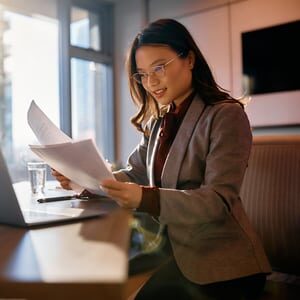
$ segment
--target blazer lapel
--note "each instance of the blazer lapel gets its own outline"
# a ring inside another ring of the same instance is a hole
[[[159,136],[158,136],[162,118],[161,118],[156,121],[152,130],[151,129],[151,134],[149,138],[148,148],[147,159],[147,169],[149,181],[150,186],[155,186],[154,173],[154,168],[153,170],[155,154],[156,153],[159,139]]]
[[[204,102],[196,95],[186,113],[183,120],[181,125],[173,142],[168,155],[166,159],[162,173],[162,187],[176,188],[178,178],[180,169],[184,156],[187,147],[191,138],[193,130],[203,111],[205,106]]]

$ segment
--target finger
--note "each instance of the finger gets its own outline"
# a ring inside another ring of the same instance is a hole
[[[107,179],[103,180],[99,183],[102,185],[107,187],[116,186],[117,186],[119,182],[115,180],[110,179]]]
[[[122,201],[120,202],[128,203],[129,197],[128,193],[126,191],[122,190],[118,191],[119,190],[109,189],[105,189],[107,190],[103,190],[107,193],[107,195],[115,200]]]
[[[129,203],[130,199],[129,197],[129,193],[123,190],[121,191],[119,191],[111,189],[105,189],[107,190],[103,190],[107,193],[107,196],[111,198],[115,201],[121,206],[123,207],[127,207]]]
[[[51,174],[54,176],[58,176],[62,174],[57,171],[53,169],[52,169]]]
[[[56,179],[60,181],[63,181],[70,182],[70,179],[62,175],[58,176],[56,176]]]
[[[126,189],[126,183],[121,182],[113,180],[102,180],[104,181],[100,182],[100,187],[108,189],[120,190],[118,191]]]
[[[70,184],[70,180],[61,180],[60,183],[66,185]]]
[[[69,182],[60,182],[61,187],[64,189],[71,190],[71,188]]]

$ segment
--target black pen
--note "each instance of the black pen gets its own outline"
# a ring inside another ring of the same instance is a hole
[[[77,199],[81,197],[78,195],[70,195],[68,196],[61,196],[55,197],[43,198],[37,199],[37,202],[42,203],[53,202],[58,201],[62,201],[66,200]]]

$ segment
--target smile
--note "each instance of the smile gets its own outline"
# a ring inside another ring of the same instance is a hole
[[[166,88],[162,89],[159,89],[155,91],[152,92],[154,95],[160,97],[165,93],[166,89]]]

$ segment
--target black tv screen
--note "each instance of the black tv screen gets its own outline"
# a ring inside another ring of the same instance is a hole
[[[243,73],[243,88],[245,92],[253,95],[285,91],[300,90],[300,21],[291,22],[258,30],[242,33],[242,51]]]

